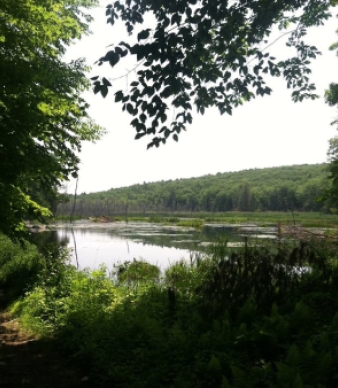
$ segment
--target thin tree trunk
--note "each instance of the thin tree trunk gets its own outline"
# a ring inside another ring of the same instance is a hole
[[[69,222],[72,223],[73,218],[75,210],[76,202],[77,198],[77,194],[78,182],[79,178],[77,178],[76,182],[76,186],[75,190],[74,199],[72,210]]]

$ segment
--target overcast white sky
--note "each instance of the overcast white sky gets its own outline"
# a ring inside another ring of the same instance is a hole
[[[282,79],[273,79],[269,85],[273,90],[273,94],[250,102],[234,110],[233,116],[220,116],[217,110],[210,109],[204,116],[195,114],[193,124],[189,126],[187,132],[182,133],[178,142],[170,141],[156,149],[145,150],[149,139],[134,140],[135,130],[129,124],[132,119],[127,113],[122,112],[120,103],[114,103],[113,93],[126,85],[126,80],[122,78],[114,84],[106,99],[87,91],[85,96],[90,105],[90,113],[93,119],[107,130],[107,134],[99,141],[94,144],[84,142],[81,156],[78,193],[93,192],[140,183],[171,179],[195,177],[220,172],[285,165],[325,162],[329,139],[336,135],[336,128],[330,125],[337,114],[336,110],[327,106],[322,98],[315,101],[307,101],[295,104],[291,100],[290,93]],[[104,7],[92,11],[95,20],[91,27],[93,34],[72,46],[68,54],[68,58],[86,57],[89,65],[92,65],[91,75],[103,74],[108,78],[125,74],[132,67],[132,63],[123,63],[113,70],[108,66],[98,67],[93,63],[107,52],[106,45],[130,39],[120,26],[111,26],[106,24]],[[323,53],[312,67],[312,78],[317,87],[317,93],[322,96],[330,82],[338,82],[338,57],[327,49],[337,38],[335,31],[338,26],[337,19],[334,18],[323,27],[311,30],[306,41],[317,46]],[[282,59],[285,52],[285,39],[281,39],[269,51]],[[75,188],[75,183],[71,181],[67,188],[71,194]]]

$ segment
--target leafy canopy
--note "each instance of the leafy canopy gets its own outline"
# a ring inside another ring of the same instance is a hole
[[[95,5],[97,0],[20,0],[14,1],[0,0],[0,135],[0,230],[11,236],[17,235],[24,231],[23,220],[32,216],[40,218],[51,213],[29,197],[28,192],[33,185],[48,189],[57,187],[71,175],[76,177],[79,160],[77,152],[81,150],[81,140],[95,140],[100,135],[100,128],[91,121],[87,113],[88,104],[80,97],[80,93],[89,86],[84,73],[86,69],[83,59],[68,63],[62,58],[67,46],[87,32],[91,18],[84,13],[83,8]]]
[[[331,184],[331,188],[326,194],[326,199],[329,198],[337,205],[338,197],[338,138],[337,136],[329,140],[329,149],[327,154],[330,162],[328,169],[330,173]],[[329,88],[326,92],[326,102],[331,106],[338,107],[338,83],[331,83]],[[336,50],[338,57],[338,41],[329,48],[332,50]],[[338,124],[338,117],[332,123],[333,125]],[[336,32],[338,33],[338,29]]]
[[[232,113],[233,108],[259,95],[271,94],[271,90],[266,83],[266,76],[284,77],[288,88],[292,88],[292,99],[297,102],[307,98],[316,98],[314,85],[309,81],[310,61],[319,54],[318,50],[304,41],[308,27],[321,25],[331,16],[330,7],[338,4],[336,0],[195,0],[160,1],[156,0],[117,0],[106,8],[107,22],[113,25],[120,19],[124,23],[128,33],[134,38],[133,43],[121,42],[115,45],[98,61],[99,65],[107,62],[113,67],[127,55],[135,56],[137,61],[137,79],[130,83],[130,90],[126,91],[119,90],[115,91],[115,102],[122,102],[122,108],[135,118],[130,123],[136,130],[136,140],[148,134],[153,138],[147,147],[158,146],[171,136],[176,141],[180,133],[193,119],[191,113],[194,105],[202,115],[208,107],[217,107],[221,114]],[[270,45],[268,39],[275,25],[288,37],[286,45],[293,48],[293,55],[286,59],[279,60],[271,56],[267,50]],[[100,92],[105,97],[111,84],[106,78],[93,77],[94,93]],[[154,15],[157,24],[154,29],[146,28],[135,34],[135,27],[144,22],[146,14]],[[168,112],[170,108],[175,112],[172,122],[168,124]]]

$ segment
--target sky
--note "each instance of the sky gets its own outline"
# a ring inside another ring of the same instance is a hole
[[[221,116],[217,109],[208,109],[204,115],[193,114],[194,120],[186,132],[181,133],[179,141],[168,140],[166,145],[146,150],[151,138],[135,140],[135,129],[129,124],[133,117],[121,110],[122,104],[114,102],[114,92],[122,88],[127,89],[126,77],[115,81],[106,99],[89,91],[83,95],[90,105],[89,114],[98,124],[106,129],[106,134],[96,143],[85,142],[82,147],[78,186],[78,193],[98,192],[139,183],[201,176],[223,172],[287,165],[324,163],[327,159],[328,140],[336,135],[336,128],[330,124],[337,115],[337,110],[325,104],[323,96],[325,90],[331,82],[338,82],[338,57],[327,48],[338,39],[335,30],[338,28],[337,18],[332,18],[325,26],[311,29],[305,41],[317,46],[322,53],[313,64],[311,77],[321,98],[317,100],[294,103],[283,79],[271,79],[268,84],[273,90],[272,96],[259,97],[235,109],[232,116],[226,115]],[[91,11],[95,21],[91,24],[92,34],[75,43],[68,51],[66,59],[85,57],[92,69],[89,76],[102,75],[108,78],[115,78],[129,73],[128,80],[132,79],[134,63],[129,61],[121,63],[113,69],[106,65],[99,67],[93,64],[109,50],[108,45],[130,40],[122,25],[111,26],[106,24],[105,8],[102,6]],[[273,55],[282,59],[287,53],[284,38],[275,43],[268,51]],[[75,181],[70,181],[64,189],[69,193],[73,193],[75,189]],[[143,25],[142,29],[151,24],[150,20]]]

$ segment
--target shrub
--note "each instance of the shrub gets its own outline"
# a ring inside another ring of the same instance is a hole
[[[24,295],[25,292],[32,288],[38,278],[38,274],[45,268],[47,258],[43,257],[38,251],[36,247],[27,242],[23,245],[15,243],[8,238],[0,234],[0,301],[2,304],[6,304],[18,297]]]
[[[150,281],[157,282],[159,281],[160,269],[156,266],[148,263],[144,261],[139,261],[135,259],[131,262],[124,262],[123,264],[115,265],[115,269],[112,274],[116,276],[118,282],[124,284],[133,284]]]

